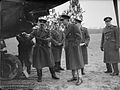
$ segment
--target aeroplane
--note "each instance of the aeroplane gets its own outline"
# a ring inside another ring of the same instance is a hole
[[[14,37],[18,34],[22,33],[20,32],[25,32],[30,33],[32,29],[33,25],[34,26],[38,19],[38,17],[43,16],[49,15],[49,9],[51,9],[68,1],[68,0],[35,0],[2,0],[0,3],[1,7],[0,5],[1,20],[0,32],[0,40],[2,40]],[[11,54],[0,52],[0,79],[3,80],[9,79],[10,80],[14,78],[22,72],[22,69],[20,61],[17,57]],[[0,47],[1,49],[1,45]]]

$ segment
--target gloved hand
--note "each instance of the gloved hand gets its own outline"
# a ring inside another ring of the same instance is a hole
[[[104,51],[103,47],[100,47],[101,51]]]

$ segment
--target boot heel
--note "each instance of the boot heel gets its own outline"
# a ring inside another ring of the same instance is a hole
[[[38,82],[42,82],[42,79],[40,78],[37,79]]]
[[[55,75],[52,75],[52,78],[58,80],[56,79],[60,79]]]
[[[79,78],[78,79],[76,83],[77,86],[83,83],[83,80]]]
[[[55,68],[49,68],[51,74],[53,79],[59,79],[56,75],[54,69]]]
[[[38,79],[37,80],[38,82],[42,82],[42,70],[41,69],[37,69],[37,73]]]
[[[85,75],[84,70],[84,68],[81,68],[81,74],[84,75]]]
[[[77,77],[73,77],[70,79],[66,81],[69,82],[76,81],[77,79]]]

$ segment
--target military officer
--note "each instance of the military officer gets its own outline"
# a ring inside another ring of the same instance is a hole
[[[110,75],[114,76],[119,75],[118,64],[120,62],[119,57],[119,32],[117,27],[111,24],[111,22],[112,18],[110,17],[105,17],[104,20],[106,25],[104,29],[103,28],[101,43],[101,50],[104,51],[104,63],[106,63],[107,72],[106,70],[105,73],[111,73]],[[113,72],[112,70],[113,67]]]
[[[51,49],[50,43],[51,39],[50,36],[50,32],[46,27],[46,25],[45,25],[47,21],[43,18],[39,18],[38,21],[38,26],[33,27],[33,31],[31,33],[29,37],[31,38],[29,39],[31,39],[35,37],[36,43],[33,49],[33,68],[34,66],[37,70],[38,80],[36,81],[41,82],[42,82],[42,68],[47,67],[49,67],[50,72],[53,79],[59,79],[56,75],[54,69],[54,61]]]
[[[64,35],[63,31],[61,31],[57,22],[54,22],[54,27],[51,31],[52,38],[52,42],[51,46],[53,55],[54,56],[55,64],[55,70],[56,72],[60,72],[60,70],[64,70],[65,69],[61,68],[61,57],[62,51],[64,40]]]
[[[63,18],[63,23],[65,26],[65,32],[64,30],[65,36],[65,46],[66,62],[66,66],[67,70],[72,70],[72,77],[69,81],[68,79],[68,82],[75,81],[76,81],[76,85],[80,85],[83,81],[82,82],[82,78],[78,71],[80,69],[84,67],[84,64],[82,55],[82,51],[80,51],[80,47],[79,46],[81,38],[81,34],[79,28],[74,24],[70,24],[69,21],[70,17],[67,15],[61,15],[61,18]],[[77,73],[77,76],[74,74]]]
[[[90,39],[90,37],[88,31],[86,27],[82,27],[81,22],[83,21],[79,18],[75,18],[75,20],[78,24],[78,25],[80,28],[80,30],[82,34],[82,38],[80,46],[81,46],[82,50],[82,52],[84,64],[88,64],[88,56],[87,47],[89,43]],[[82,75],[85,75],[84,70],[84,68],[82,68],[81,71]]]

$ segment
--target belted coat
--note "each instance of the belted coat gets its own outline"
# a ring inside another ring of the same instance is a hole
[[[44,67],[53,67],[55,65],[51,49],[50,42],[48,39],[50,38],[50,31],[46,29],[42,28],[43,29],[40,28],[36,28],[38,29],[34,29],[32,33],[31,31],[30,38],[31,39],[35,37],[36,42],[33,48],[33,67],[37,68],[38,69],[42,69]]]
[[[64,40],[65,39],[63,31],[59,30],[56,30],[57,29],[58,29],[57,27],[55,30],[53,30],[51,30],[52,41],[51,46],[52,51],[55,62],[60,62],[61,58],[62,51]]]
[[[83,57],[84,64],[88,64],[88,53],[87,48],[90,41],[90,38],[87,28],[83,27],[81,27],[82,37],[82,41],[81,42],[86,44],[82,46],[81,45]]]
[[[66,27],[65,32],[65,50],[66,62],[66,66],[67,70],[75,70],[83,68],[84,66],[83,58],[82,53],[81,47],[79,46],[81,39],[81,34],[79,28],[74,24],[70,24]]]
[[[103,29],[101,43],[101,48],[103,48],[104,52],[104,63],[116,63],[120,62],[119,55],[119,32],[117,27],[113,25],[109,25],[111,26],[107,26]]]

